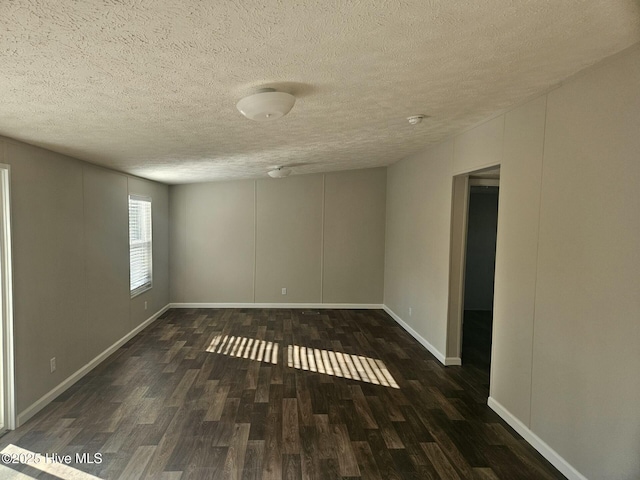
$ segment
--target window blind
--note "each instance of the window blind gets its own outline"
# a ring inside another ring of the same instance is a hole
[[[132,297],[137,295],[151,288],[152,284],[152,224],[151,199],[147,197],[143,197],[134,195],[129,195],[129,234],[130,256],[130,291]]]

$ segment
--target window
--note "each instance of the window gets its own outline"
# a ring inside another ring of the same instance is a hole
[[[151,198],[134,195],[129,195],[129,234],[130,256],[130,288],[131,298],[151,288],[152,286],[152,227]]]

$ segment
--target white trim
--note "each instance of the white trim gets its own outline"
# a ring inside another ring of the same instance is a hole
[[[469,178],[468,183],[469,187],[477,186],[494,187],[500,187],[500,179],[474,178]],[[476,172],[471,172],[469,175],[471,176]]]
[[[153,224],[153,202],[152,197],[129,193],[128,198],[128,219],[129,265],[129,272],[130,298],[132,299],[153,288]],[[131,237],[131,201],[138,202],[145,202],[149,204],[149,229],[150,237],[148,241],[138,241],[137,246],[149,243],[149,261],[148,268],[149,278],[147,282],[132,289],[131,286],[131,268],[132,264],[131,259],[132,242]]]
[[[16,427],[20,426],[35,415],[57,397],[83,377],[104,360],[137,334],[153,322],[170,308],[169,304],[150,317],[101,353],[66,379],[24,410],[18,414]]]
[[[462,336],[464,305],[464,296],[467,237],[468,229],[468,211],[470,190],[469,183],[469,174],[454,176],[452,182],[452,192],[451,215],[449,267],[449,285],[447,311],[447,324],[446,349],[447,353],[455,357],[461,356],[462,348]],[[455,340],[455,348],[449,348],[451,338]],[[459,234],[455,235],[457,227],[461,228]],[[462,191],[462,198],[458,200],[458,195]],[[457,260],[457,268],[454,268]]]
[[[467,167],[459,171],[453,172],[452,176],[459,176],[467,174],[472,174],[476,172],[480,172],[483,170],[487,170],[501,165],[501,161],[492,161],[488,163],[480,166]],[[476,126],[481,125],[497,118],[502,115],[497,115],[497,116],[482,123]],[[459,134],[462,135],[463,131]]]
[[[14,331],[13,304],[12,259],[11,225],[10,180],[11,166],[6,164],[0,164],[0,177],[2,198],[0,203],[2,224],[0,228],[0,236],[1,255],[0,264],[0,281],[3,286],[1,294],[2,316],[4,324],[0,326],[3,330],[2,340],[3,344],[0,350],[4,357],[1,362],[4,387],[4,397],[3,401],[4,415],[4,428],[10,430],[16,429],[15,382]]]
[[[445,359],[445,363],[443,363],[447,366],[460,366],[462,365],[462,361],[460,357],[446,357]]]
[[[147,202],[152,203],[152,197],[147,195],[144,195],[129,193],[129,199],[131,199],[139,201],[143,201]]]
[[[495,412],[520,435],[534,448],[555,467],[570,480],[589,480],[579,472],[561,456],[533,432],[523,423],[492,397],[488,397],[487,405]]]
[[[397,315],[389,308],[385,305],[383,305],[382,309],[387,313],[402,327],[411,335],[421,344],[445,366],[450,365],[459,365],[456,363],[447,363],[448,360],[452,360],[454,357],[446,357],[430,343],[419,334],[410,326]]]
[[[254,219],[253,226],[254,230],[253,234],[253,242],[254,240],[253,249],[254,253],[253,260],[253,267],[252,290],[252,294],[253,302],[255,302],[256,292],[257,270],[257,217],[257,208],[258,210],[257,202],[258,188],[257,184],[257,180],[254,180]],[[186,219],[185,222],[186,225]]]
[[[324,230],[325,232],[325,213],[326,191],[326,174],[322,173],[322,202],[321,209],[322,213],[321,234],[320,262],[320,297],[322,303],[324,300],[324,261],[325,239]]]
[[[354,304],[320,303],[172,303],[168,307],[173,308],[256,308],[273,309],[277,308],[296,309],[381,309],[385,307],[381,304]]]

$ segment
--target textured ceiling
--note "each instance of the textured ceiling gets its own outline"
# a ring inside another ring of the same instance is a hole
[[[259,177],[274,165],[298,164],[295,174],[388,165],[496,112],[544,90],[580,70],[640,40],[639,5],[637,0],[486,0],[480,1],[422,0],[369,1],[320,0],[242,0],[209,2],[198,0],[58,0],[54,2],[17,0],[0,2],[0,134],[113,168],[168,183]],[[257,124],[242,117],[234,107],[238,99],[261,86],[277,87],[298,96],[291,114],[273,122]],[[432,117],[412,127],[404,118],[421,112]]]

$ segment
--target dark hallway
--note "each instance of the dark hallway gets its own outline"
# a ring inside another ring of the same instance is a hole
[[[498,210],[498,187],[471,186],[469,198],[465,276],[463,329],[462,336],[462,360],[463,366],[478,370],[479,380],[486,387],[488,396],[490,364],[491,360],[492,318],[494,286],[496,241]]]

